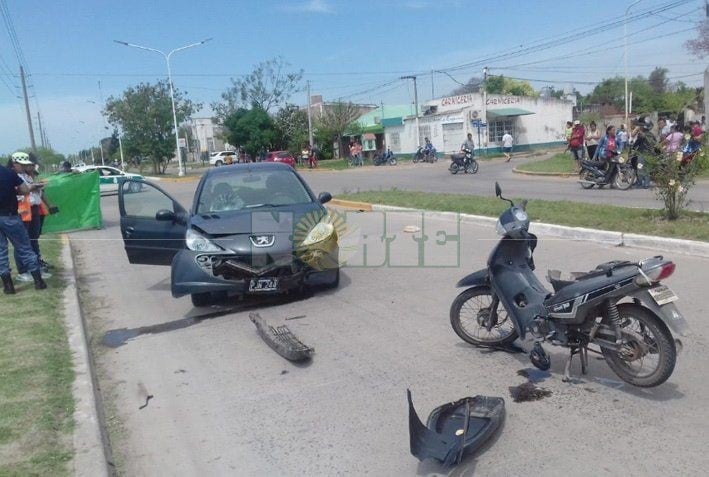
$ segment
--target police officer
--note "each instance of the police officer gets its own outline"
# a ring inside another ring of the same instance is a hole
[[[11,242],[23,264],[30,272],[34,281],[35,290],[45,289],[47,285],[42,278],[38,258],[36,254],[32,249],[27,231],[18,213],[18,194],[27,194],[31,191],[39,190],[42,186],[38,183],[30,185],[26,184],[14,171],[0,165],[0,277],[3,283],[3,290],[5,294],[14,294],[15,290],[10,273],[8,251],[8,240]],[[21,151],[12,155],[12,161],[29,160],[29,156]]]

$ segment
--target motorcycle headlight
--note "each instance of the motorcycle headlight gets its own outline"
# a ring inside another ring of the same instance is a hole
[[[524,211],[520,209],[515,209],[513,212],[515,219],[521,222],[524,222],[528,220],[528,216],[525,211]]]
[[[316,225],[311,230],[303,241],[302,244],[306,246],[312,245],[323,241],[329,238],[334,232],[334,228],[332,224],[323,222],[321,222]]]
[[[222,248],[212,242],[194,230],[192,229],[188,229],[185,237],[186,245],[189,250],[201,252],[217,252],[222,250]]]
[[[502,224],[499,218],[496,224],[496,233],[501,236],[503,236],[507,234],[507,232],[505,228]]]

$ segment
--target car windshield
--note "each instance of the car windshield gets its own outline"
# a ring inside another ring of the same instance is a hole
[[[293,172],[285,170],[263,170],[261,171],[240,171],[232,173],[221,173],[212,175],[207,178],[199,197],[196,213],[201,214],[249,209],[266,208],[307,203],[313,202],[303,184]]]

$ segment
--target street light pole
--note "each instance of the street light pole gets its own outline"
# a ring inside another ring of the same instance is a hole
[[[420,143],[419,118],[418,96],[417,94],[417,77],[413,75],[409,75],[407,76],[403,76],[399,79],[413,79],[414,91],[415,113],[415,131],[416,145],[417,149],[421,144]]]
[[[176,156],[178,160],[178,176],[185,176],[185,171],[181,155],[179,144],[178,127],[176,115],[176,109],[175,105],[173,84],[171,74],[170,57],[175,53],[182,50],[201,45],[211,40],[213,38],[209,38],[198,42],[174,49],[167,54],[160,50],[153,48],[147,47],[118,40],[114,40],[114,42],[127,46],[154,52],[161,54],[165,58],[167,67],[169,87],[171,100],[176,150]]]
[[[627,19],[630,9],[634,6],[638,4],[642,0],[636,0],[628,6],[625,12],[624,21],[624,85],[625,113],[625,122],[626,128],[628,127],[629,113],[628,80],[628,49],[627,26]]]

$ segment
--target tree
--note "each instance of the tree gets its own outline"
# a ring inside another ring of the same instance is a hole
[[[120,98],[110,97],[107,101],[104,114],[113,126],[122,130],[124,150],[129,156],[147,157],[152,161],[154,174],[164,173],[168,163],[175,153],[175,140],[169,86],[166,80],[155,84],[143,83],[126,89]],[[188,100],[180,90],[174,90],[175,107],[178,124],[189,118],[201,105]]]
[[[343,135],[354,121],[360,116],[360,111],[358,107],[350,102],[346,102],[338,101],[328,106],[324,111],[322,116],[319,121],[317,128],[322,132],[324,137],[329,137],[331,141],[336,141],[340,153],[340,157],[344,157],[343,150],[342,139]]]
[[[256,107],[252,109],[240,108],[226,117],[223,122],[225,129],[225,137],[230,144],[242,146],[245,151],[253,157],[255,157],[262,151],[272,148],[278,138],[278,134],[273,121],[266,111],[260,108]]]
[[[232,85],[221,95],[223,102],[211,104],[218,119],[222,120],[240,108],[258,108],[267,112],[278,107],[290,98],[290,96],[301,89],[300,84],[303,74],[303,69],[293,73],[284,71],[290,66],[280,56],[258,64],[251,73],[240,79],[231,79]]]
[[[517,96],[537,96],[538,94],[531,85],[531,84],[526,81],[513,79],[495,75],[496,76],[489,76],[485,88],[489,94],[501,94]]]
[[[279,110],[274,119],[274,121],[278,134],[278,147],[287,149],[294,154],[299,154],[303,145],[308,142],[308,127],[307,112],[292,104],[287,104]]]
[[[656,67],[650,74],[648,79],[650,86],[655,93],[659,94],[663,94],[668,90],[669,82],[667,78],[668,69],[659,67]]]
[[[687,41],[685,45],[691,53],[701,59],[708,55],[709,55],[709,19],[705,19],[697,28],[698,37]]]

